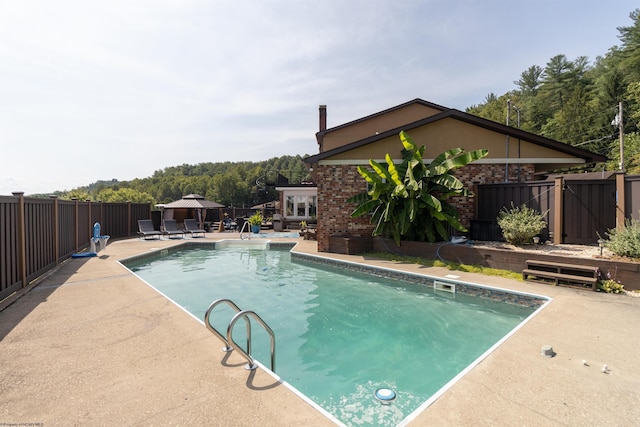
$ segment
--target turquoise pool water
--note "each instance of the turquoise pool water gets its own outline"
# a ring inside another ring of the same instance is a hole
[[[242,309],[253,310],[274,330],[276,337],[276,374],[346,425],[373,426],[397,425],[536,310],[486,299],[437,291],[423,284],[409,283],[293,260],[288,250],[268,250],[231,247],[224,249],[187,248],[159,257],[126,263],[129,268],[151,285],[201,320],[211,302],[220,298],[230,298]],[[252,353],[266,367],[270,366],[269,337],[258,324],[253,329]],[[223,335],[234,312],[226,306],[221,306],[212,313],[211,322]],[[375,390],[385,386],[396,391],[397,399],[390,405],[381,405],[374,397]],[[234,330],[234,341],[245,344],[243,321]]]

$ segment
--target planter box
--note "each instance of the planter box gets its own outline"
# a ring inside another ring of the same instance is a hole
[[[373,240],[371,236],[341,235],[336,236],[330,236],[329,241],[329,252],[341,254],[352,255],[369,252],[371,252],[373,248]]]
[[[624,285],[626,290],[640,289],[640,283],[638,279],[640,275],[640,263],[625,261],[612,260],[601,258],[592,258],[564,257],[556,254],[552,255],[477,246],[465,244],[435,243],[404,241],[398,247],[392,239],[377,238],[373,240],[372,251],[377,252],[392,252],[397,254],[433,260],[438,259],[448,262],[452,262],[470,265],[477,265],[521,273],[526,267],[526,260],[532,260],[561,262],[580,265],[598,267],[604,275],[609,274]]]

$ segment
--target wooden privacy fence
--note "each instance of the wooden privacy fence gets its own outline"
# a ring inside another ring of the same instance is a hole
[[[69,257],[89,245],[95,221],[100,223],[102,234],[109,235],[113,238],[123,238],[137,234],[137,219],[151,219],[151,204],[115,203],[107,203],[84,201],[66,201],[53,197],[48,199],[32,198],[25,198],[23,193],[13,193],[13,196],[0,196],[0,300],[27,288],[30,282]]]
[[[544,214],[547,227],[542,233],[543,240],[551,239],[554,243],[581,244],[596,244],[599,238],[605,238],[608,230],[624,226],[625,220],[631,218],[640,219],[640,176],[627,177],[623,174],[617,174],[614,179],[571,180],[559,177],[552,181],[541,181],[522,183],[506,183],[479,185],[475,188],[476,218],[471,221],[471,238],[475,240],[503,240],[500,229],[497,225],[497,219],[501,210],[524,205]]]

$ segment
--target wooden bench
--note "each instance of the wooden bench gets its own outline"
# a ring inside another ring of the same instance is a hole
[[[597,285],[599,274],[599,269],[598,267],[534,260],[526,260],[526,269],[522,270],[523,280],[536,281],[542,281],[539,279],[552,279],[557,287],[561,282],[570,284],[572,283],[584,285],[590,285],[594,291],[597,290]],[[531,276],[537,279],[527,278]]]

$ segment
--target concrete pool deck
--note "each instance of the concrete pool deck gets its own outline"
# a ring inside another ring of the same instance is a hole
[[[116,260],[182,242],[178,240],[142,241],[136,238],[111,242],[98,258],[69,259],[44,279],[35,288],[0,313],[0,423],[39,423],[46,425],[187,425],[280,426],[284,425],[327,426],[335,424],[261,369],[251,372],[243,370],[244,360],[234,353],[222,353],[222,343],[193,318],[124,269]],[[465,281],[549,296],[551,303],[412,421],[409,425],[569,425],[624,426],[633,424],[640,419],[640,298],[544,285],[435,268],[366,259],[360,256],[321,254],[330,257],[438,276],[453,274]],[[316,254],[316,242],[292,239],[299,243],[295,250]],[[552,345],[556,357],[548,358],[540,355],[542,345]],[[206,240],[234,237],[234,233],[208,233]],[[429,372],[418,372],[428,381]],[[609,373],[600,371],[606,363]]]

